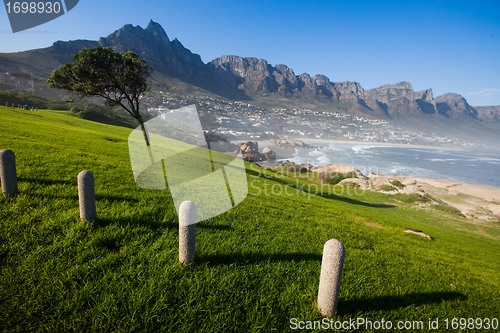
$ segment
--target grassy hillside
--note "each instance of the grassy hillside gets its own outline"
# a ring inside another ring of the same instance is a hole
[[[500,299],[500,224],[493,222],[475,224],[451,212],[420,209],[413,203],[404,203],[391,196],[369,192],[358,195],[349,187],[325,187],[322,195],[314,195],[317,189],[305,180],[300,181],[247,164],[249,195],[242,203],[226,213],[197,224],[197,255],[195,264],[183,268],[178,262],[178,230],[177,217],[168,191],[145,190],[135,186],[128,154],[127,138],[132,130],[83,120],[66,112],[48,111],[32,112],[0,107],[0,149],[9,148],[16,153],[20,194],[15,198],[0,197],[0,332],[65,332],[74,331],[159,332],[247,332],[290,331],[291,322],[321,320],[316,308],[323,245],[328,239],[337,238],[345,244],[346,254],[338,311],[334,320],[347,321],[362,318],[374,321],[421,321],[426,329],[429,321],[439,318],[440,331],[446,331],[445,318],[451,331],[452,318],[498,318]],[[95,174],[98,220],[94,223],[80,222],[77,192],[77,174],[86,168]],[[430,241],[402,231],[407,227],[420,229],[434,238]]]

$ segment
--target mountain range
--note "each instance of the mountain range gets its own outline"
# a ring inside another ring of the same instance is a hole
[[[71,54],[77,53],[82,49],[99,45],[108,46],[119,52],[131,51],[137,54],[153,68],[152,84],[154,88],[179,93],[194,93],[215,95],[234,100],[246,101],[271,107],[299,107],[314,108],[365,116],[375,118],[396,118],[403,115],[419,116],[424,115],[435,115],[447,118],[472,119],[485,121],[500,120],[500,106],[474,107],[470,106],[464,97],[451,92],[434,98],[432,89],[414,91],[409,82],[400,82],[366,90],[357,82],[333,82],[324,75],[311,76],[306,73],[296,75],[291,68],[282,64],[273,66],[263,59],[225,55],[206,63],[202,61],[200,56],[186,48],[176,39],[170,40],[160,24],[150,21],[146,29],[128,24],[111,34],[96,41],[85,40],[65,41],[57,41],[51,47],[20,52],[0,54],[0,73],[17,72],[31,73],[43,79],[47,79],[51,72],[64,63],[71,61]]]

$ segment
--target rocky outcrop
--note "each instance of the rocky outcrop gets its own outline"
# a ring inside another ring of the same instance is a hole
[[[255,162],[268,160],[272,160],[276,158],[276,154],[270,149],[266,147],[261,154],[259,151],[258,142],[252,141],[242,142],[238,143],[239,150],[241,151],[244,160],[251,162]]]
[[[279,164],[279,166],[282,167],[289,172],[300,173],[305,173],[311,171],[312,165],[306,163],[298,164],[288,161]]]
[[[478,119],[478,112],[472,107],[468,103],[463,96],[453,93],[448,93],[443,95],[442,95],[435,98],[436,107],[439,114],[449,118],[451,117],[456,118],[471,118]]]
[[[418,110],[414,92],[410,83],[408,82],[400,82],[392,85],[385,85],[369,90],[365,91],[365,100],[368,106],[369,106],[373,109],[378,109],[387,115],[398,114],[413,114],[418,113]]]
[[[98,43],[104,47],[110,47],[119,52],[131,51],[137,54],[157,71],[201,86],[206,86],[209,82],[203,82],[208,79],[205,66],[199,55],[193,53],[187,49],[176,39],[170,41],[166,33],[160,24],[151,20],[145,30],[139,26],[126,25],[106,37],[101,37]]]
[[[432,89],[428,89],[417,92],[415,92],[415,100],[417,105],[421,112],[422,112],[426,114],[437,114],[436,104],[434,100],[433,95]]]
[[[268,147],[265,147],[262,151],[262,153],[268,161],[269,160],[275,160],[276,158],[276,153]]]
[[[457,94],[447,94],[434,98],[431,89],[414,92],[410,83],[404,82],[384,85],[367,91],[357,82],[333,82],[325,75],[311,76],[305,72],[297,76],[292,69],[283,64],[273,66],[263,59],[225,55],[205,64],[199,56],[183,46],[179,40],[175,39],[171,41],[162,26],[151,20],[145,29],[128,24],[98,41],[79,40],[66,42],[58,41],[48,48],[8,54],[0,54],[0,70],[32,72],[46,79],[50,73],[64,63],[71,61],[71,54],[75,54],[85,47],[108,46],[119,52],[131,51],[137,54],[155,69],[152,76],[154,84],[183,92],[201,91],[214,93],[227,98],[239,100],[251,100],[299,106],[303,105],[319,107],[330,110],[366,116],[392,118],[401,115],[417,115],[432,114],[452,118],[475,119],[490,121],[500,119],[499,107],[471,107],[463,97]]]
[[[364,189],[362,190],[371,189],[370,183],[365,179],[355,178],[348,178],[339,182],[338,185],[342,185],[352,183],[359,185],[359,188]]]
[[[349,102],[361,100],[365,98],[365,91],[358,82],[345,81],[347,82],[337,82],[332,84],[337,92],[336,97],[339,101],[349,101]]]
[[[420,230],[419,230],[411,228],[407,228],[403,231],[406,233],[412,233],[428,239],[431,240],[432,238],[428,235],[422,232],[424,231]]]
[[[318,75],[311,77],[307,72],[297,76],[290,68],[285,65],[272,66],[265,59],[249,58],[234,56],[223,56],[214,60],[209,64],[217,71],[233,77],[228,80],[237,85],[237,89],[254,99],[258,100],[269,95],[275,95],[285,97],[294,97],[294,99],[315,100],[330,103],[332,109],[345,107],[352,112],[360,112],[376,116],[393,117],[399,115],[441,114],[447,117],[470,118],[477,119],[477,111],[469,105],[463,97],[457,94],[446,94],[435,99],[431,89],[415,92],[409,82],[402,82],[385,85],[365,91],[358,82],[331,82],[329,78],[323,75]]]
[[[489,121],[500,121],[500,106],[476,106],[473,108],[477,111],[478,115],[477,115],[480,120]]]
[[[313,77],[306,73],[296,76],[292,69],[282,64],[274,66],[270,65],[266,60],[250,57],[228,56],[226,55],[213,60],[207,65],[212,66],[213,70],[220,73],[224,72],[229,73],[234,77],[231,81],[238,85],[237,88],[243,91],[248,95],[257,98],[271,94],[280,95],[286,97],[322,97],[328,99],[337,95],[337,92],[332,82],[324,75],[317,75]]]
[[[300,140],[284,139],[273,139],[269,142],[279,148],[284,148],[289,147],[293,148],[297,147],[306,148],[317,148],[309,145]]]
[[[337,173],[342,174],[351,174],[351,173],[355,174],[357,178],[360,178],[367,179],[361,172],[361,171],[352,167],[336,164],[329,164],[325,166],[318,166],[311,169],[311,171],[324,174],[333,174]]]

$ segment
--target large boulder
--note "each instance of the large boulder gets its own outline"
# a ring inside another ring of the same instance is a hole
[[[342,185],[346,183],[353,183],[358,184],[360,188],[364,190],[369,189],[371,189],[370,182],[369,184],[368,180],[360,178],[346,178],[338,183],[338,185]]]
[[[314,147],[309,145],[300,140],[282,139],[274,139],[270,141],[270,142],[279,148],[284,148],[289,147],[293,148],[297,147],[306,148],[316,148]]]
[[[262,152],[263,156],[264,154],[266,158],[268,160],[275,160],[276,158],[276,153],[268,147],[265,147]]]
[[[310,164],[305,163],[299,164],[301,165],[288,161],[287,161],[284,163],[279,164],[279,166],[284,167],[288,172],[292,172],[305,173],[311,171],[312,165]]]
[[[326,166],[320,166],[312,168],[311,171],[326,175],[338,173],[347,175],[348,174],[353,173],[355,174],[357,178],[363,179],[367,179],[361,172],[361,171],[352,167],[336,164],[329,164]]]
[[[271,160],[276,158],[276,154],[270,149],[267,146],[261,154],[259,151],[258,142],[254,141],[247,141],[238,143],[238,146],[241,151],[244,160],[251,162],[263,161],[267,160]]]
[[[242,142],[238,143],[238,145],[240,149],[243,154],[251,154],[258,153],[258,143],[254,141],[245,141],[247,142]]]

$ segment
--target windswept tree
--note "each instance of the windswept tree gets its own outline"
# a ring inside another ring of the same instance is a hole
[[[142,94],[149,89],[147,81],[152,72],[152,67],[149,66],[133,52],[118,53],[107,47],[98,46],[93,48],[86,48],[71,56],[75,63],[67,63],[51,73],[48,83],[50,87],[69,91],[82,97],[101,97],[105,99],[105,104],[111,106],[121,106],[139,122],[143,132],[146,144],[149,148],[150,143],[139,108]]]

